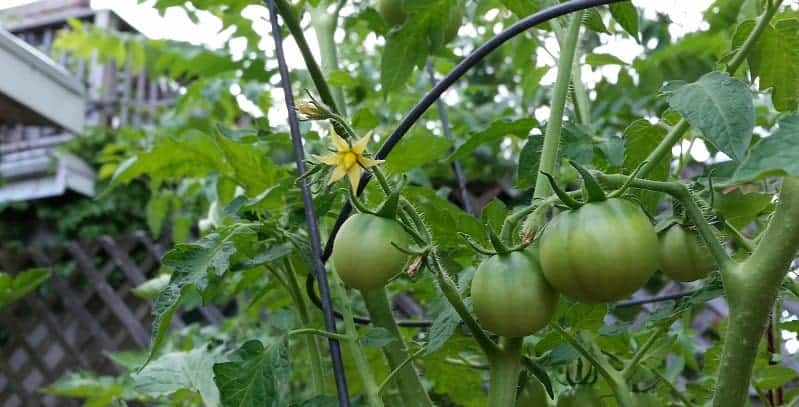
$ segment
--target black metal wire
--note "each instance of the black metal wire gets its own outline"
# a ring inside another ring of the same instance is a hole
[[[453,160],[452,165],[453,172],[455,176],[457,186],[460,193],[463,209],[468,213],[476,216],[473,206],[471,202],[464,173],[461,164],[459,160]],[[439,97],[436,102],[439,119],[442,125],[444,135],[449,141],[454,141],[449,123],[448,117],[445,104]],[[437,81],[431,61],[429,59],[425,67],[432,85],[436,85]]]
[[[468,71],[490,53],[512,38],[537,25],[569,13],[595,7],[628,0],[572,0],[548,8],[520,20],[482,45],[461,61],[456,67],[431,89],[403,119],[395,130],[381,147],[376,155],[377,159],[384,159],[413,125],[441,95]],[[326,243],[321,260],[325,263],[332,253],[333,243],[340,228],[352,211],[352,206],[347,202],[343,207],[337,218]],[[322,303],[313,286],[313,280],[309,277],[306,281],[306,292],[310,299],[317,307],[321,307]],[[431,325],[430,321],[405,320],[396,322],[399,326],[408,327],[425,327]],[[367,172],[362,175],[356,194],[361,194],[372,176]],[[370,324],[369,318],[363,317],[355,317],[355,322],[361,324]],[[341,318],[341,313],[334,311],[336,317]]]
[[[316,215],[311,192],[306,179],[300,183],[308,229],[312,256],[312,268],[318,282],[322,296],[321,307],[323,311],[326,331],[333,333],[337,332],[335,318],[324,264],[321,259],[321,244]],[[269,10],[272,34],[275,44],[275,54],[277,59],[286,106],[288,113],[288,119],[296,164],[300,177],[306,173],[304,162],[304,153],[291,86],[291,82],[282,44],[282,37],[278,20],[277,10],[275,6],[274,0],[269,0],[267,5]],[[340,406],[349,407],[350,403],[341,351],[339,342],[333,338],[328,338],[338,397]]]

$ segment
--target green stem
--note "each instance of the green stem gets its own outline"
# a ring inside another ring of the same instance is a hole
[[[385,289],[380,289],[369,291],[360,291],[364,300],[372,322],[374,326],[383,328],[390,332],[397,340],[386,345],[383,350],[391,370],[398,370],[395,381],[405,405],[412,406],[429,406],[433,405],[417,373],[413,362],[408,362],[404,367],[400,367],[409,357],[409,352],[394,318]]]
[[[331,284],[335,294],[340,300],[340,307],[347,338],[346,342],[358,373],[368,402],[371,407],[383,407],[383,402],[380,396],[380,389],[376,382],[366,357],[357,339],[357,330],[354,321],[349,298],[343,284],[337,276],[331,278]]]
[[[323,3],[319,6],[310,8],[311,22],[316,34],[321,56],[322,71],[328,75],[333,71],[339,69],[337,49],[334,38],[336,28],[339,15],[338,10],[333,13],[329,13],[327,4]],[[346,115],[346,104],[344,100],[344,95],[342,87],[334,87],[332,91],[334,100],[335,100],[341,115]]]
[[[427,349],[423,347],[418,350],[413,354],[411,355],[404,361],[395,369],[391,371],[379,386],[381,394],[387,386],[397,375],[401,370],[405,368],[405,366]]]
[[[490,357],[499,350],[497,344],[491,340],[467,308],[455,283],[441,264],[435,252],[430,257],[432,258],[430,267],[434,273],[444,296],[453,307],[472,334],[478,344],[487,356]]]
[[[577,58],[575,58],[575,62],[573,67],[572,78],[573,89],[575,105],[579,120],[582,125],[588,127],[591,125],[591,117],[590,104],[587,92],[581,78],[581,66],[579,63]]]
[[[683,403],[684,407],[694,407],[693,403],[687,398],[685,392],[679,389],[666,377],[662,373],[655,369],[647,369],[656,376],[664,383],[668,386],[672,394],[677,396],[678,399]]]
[[[727,300],[730,306],[730,316],[721,359],[713,405],[718,407],[723,406],[743,405],[747,397],[752,369],[758,346],[765,330],[769,314],[774,304],[781,283],[799,249],[799,177],[784,177],[777,207],[760,241],[751,256],[731,273],[729,279],[724,281]]]
[[[554,173],[558,147],[560,140],[563,118],[573,64],[577,48],[582,18],[582,14],[578,13],[571,18],[565,37],[560,48],[560,57],[558,63],[557,79],[554,86],[549,118],[545,132],[540,160],[539,171],[536,181],[534,192],[534,199],[548,197],[552,192],[548,181],[540,172]]]
[[[636,352],[633,357],[622,371],[622,376],[628,379],[630,378],[638,367],[641,360],[651,348],[659,337],[665,332],[665,327],[660,326],[653,332],[647,340]]]
[[[744,42],[728,64],[726,70],[730,75],[734,74],[744,61],[749,51],[754,45],[773,17],[783,0],[776,0],[773,5],[767,7],[764,13],[760,17],[757,23]]]
[[[294,38],[300,51],[306,66],[313,82],[322,101],[335,113],[341,113],[340,107],[336,103],[322,71],[314,58],[299,22],[299,20],[288,0],[275,0],[275,3],[281,16],[285,24]]]
[[[597,352],[592,352],[593,349],[588,349],[575,337],[558,324],[553,322],[549,326],[563,337],[587,360],[596,368],[598,373],[604,378],[612,391],[619,407],[635,407],[631,398],[631,392],[620,372],[614,369],[603,355]]]
[[[513,407],[516,400],[519,375],[521,368],[521,350],[523,338],[503,338],[500,339],[500,350],[493,355],[490,359],[490,378],[489,383],[488,406],[507,407]]]
[[[311,365],[311,384],[315,394],[325,394],[324,382],[325,383],[320,353],[319,344],[313,336],[306,336],[304,339],[305,345],[309,352],[309,357]],[[296,307],[302,323],[306,326],[310,325],[311,320],[306,301],[299,284],[296,271],[290,260],[286,260],[286,279],[288,283],[288,287]]]
[[[685,119],[681,119],[667,134],[664,138],[652,152],[645,159],[646,163],[642,166],[638,176],[644,178],[648,175],[661,160],[668,156],[671,157],[671,149],[678,141],[682,139],[683,134],[691,127]]]
[[[302,328],[289,331],[289,336],[300,335],[316,335],[333,339],[340,341],[347,341],[351,339],[350,335],[334,333],[314,328]]]
[[[730,234],[733,239],[739,245],[751,253],[754,250],[755,244],[753,240],[746,237],[735,227],[729,221],[725,220],[724,225],[726,229]]]

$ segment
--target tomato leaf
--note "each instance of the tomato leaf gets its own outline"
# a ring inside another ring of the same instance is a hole
[[[443,137],[436,136],[425,130],[416,130],[399,142],[388,157],[385,165],[387,171],[394,174],[401,173],[444,158],[452,145],[451,141]]]
[[[492,122],[489,127],[470,136],[466,142],[458,146],[454,152],[450,155],[449,160],[461,160],[465,158],[478,147],[485,143],[496,143],[506,136],[512,136],[526,138],[531,130],[537,123],[535,119],[529,118],[524,118],[511,121],[507,120],[499,120]]]
[[[666,92],[669,97],[669,104],[685,118],[692,126],[701,130],[705,140],[709,142],[716,148],[736,160],[742,159],[751,141],[755,114],[751,93],[747,84],[722,72],[712,72],[703,76],[697,81]]]
[[[518,165],[516,171],[516,182],[515,187],[519,189],[524,189],[532,187],[535,185],[540,164],[540,157],[543,146],[543,141],[544,137],[541,135],[530,135],[519,153]]]
[[[795,148],[799,140],[799,114],[794,113],[786,116],[779,121],[779,127],[768,136],[762,139],[753,146],[738,168],[733,176],[734,181],[740,182],[763,178],[769,175],[799,175],[799,149]]]
[[[202,398],[204,405],[211,407],[220,406],[220,396],[219,391],[214,383],[213,365],[221,358],[218,353],[209,351],[202,347],[187,352],[174,352],[165,354],[149,364],[133,376],[134,386],[137,392],[156,398],[170,395],[181,389],[187,389],[198,392]]]
[[[644,119],[640,119],[633,122],[625,129],[623,134],[625,155],[623,167],[625,174],[631,174],[635,169],[663,139],[667,131],[661,127],[653,125]],[[652,214],[662,195],[655,192],[637,189],[630,189],[641,202],[645,210]],[[655,165],[646,178],[654,180],[664,180],[668,177],[669,162],[665,159]]]
[[[759,39],[747,55],[747,60],[753,77],[759,78],[759,90],[772,89],[772,102],[777,110],[783,112],[796,110],[799,105],[799,19],[783,19],[767,26],[760,35]],[[754,28],[755,23],[752,19],[739,24],[733,38],[733,47],[740,47]]]
[[[267,405],[289,405],[287,398],[290,393],[287,380],[291,377],[287,341],[283,340],[266,348],[257,340],[252,340],[243,344],[236,354],[234,360],[223,363],[218,363],[213,366],[214,380],[219,389],[223,405],[230,406],[252,407]]]
[[[637,41],[639,41],[638,25],[638,13],[634,6],[630,2],[613,3],[609,6],[611,14],[616,22]]]

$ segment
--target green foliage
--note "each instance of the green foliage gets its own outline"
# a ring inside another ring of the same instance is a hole
[[[49,393],[81,398],[97,406],[124,401],[158,405],[317,406],[337,405],[325,340],[291,333],[296,328],[322,329],[321,314],[306,300],[301,281],[312,271],[309,244],[291,143],[281,118],[286,114],[271,99],[276,82],[273,55],[258,44],[270,44],[241,13],[252,1],[158,0],[153,4],[160,12],[178,6],[194,19],[204,10],[218,17],[231,38],[219,49],[102,30],[77,21],[56,40],[56,47],[75,56],[111,60],[164,79],[175,92],[174,104],[160,110],[150,127],[94,130],[71,148],[97,166],[104,193],[97,201],[83,201],[68,211],[39,205],[30,213],[68,233],[90,236],[111,231],[147,228],[154,236],[172,229],[177,244],[163,256],[163,272],[134,291],[143,298],[154,298],[152,344],[146,352],[110,355],[122,372],[117,377],[71,374],[46,389]],[[664,152],[640,178],[649,181],[679,181],[689,185],[706,216],[747,232],[744,240],[761,234],[774,210],[774,177],[799,174],[796,138],[799,131],[796,46],[799,36],[795,11],[779,11],[747,54],[747,64],[730,76],[719,71],[752,32],[763,5],[755,1],[716,0],[704,16],[709,29],[672,38],[667,15],[652,18],[624,2],[586,12],[574,70],[596,70],[592,80],[569,89],[553,175],[575,194],[577,174],[565,162],[572,160],[591,170],[630,175],[659,148]],[[493,354],[477,345],[482,331],[471,325],[472,301],[468,293],[476,266],[483,260],[458,233],[466,233],[486,246],[485,225],[500,232],[509,216],[530,209],[530,191],[539,176],[546,108],[552,111],[551,90],[541,82],[557,64],[544,61],[560,25],[548,24],[520,35],[481,61],[448,92],[446,106],[453,138],[444,138],[439,117],[431,108],[387,157],[384,167],[390,185],[408,179],[402,194],[420,219],[409,226],[431,244],[411,245],[417,267],[412,278],[398,277],[386,286],[390,294],[409,292],[433,323],[427,331],[404,329],[400,333],[411,349],[423,349],[413,361],[437,406],[483,406]],[[422,68],[429,61],[439,77],[490,36],[550,4],[538,1],[496,0],[405,0],[407,20],[390,28],[370,2],[347,2],[340,16],[331,0],[287,3],[301,17],[312,6],[325,10],[335,23],[336,50],[322,49],[325,78],[346,103],[347,120],[358,134],[387,135],[432,84]],[[556,397],[569,391],[561,378],[590,354],[614,371],[634,361],[619,382],[657,405],[677,404],[682,396],[698,406],[710,399],[716,380],[726,324],[694,325],[707,302],[724,294],[718,272],[691,286],[691,295],[645,307],[560,301],[551,325],[523,339],[524,375],[536,375]],[[344,202],[339,184],[328,185],[329,168],[310,159],[310,181],[323,242]],[[391,373],[382,351],[398,344],[398,338],[385,328],[361,327],[358,341],[377,384]],[[180,306],[190,310],[207,303],[226,304],[226,317],[222,326],[168,329]],[[753,384],[759,391],[795,384],[796,374],[761,351],[756,355]],[[633,197],[658,221],[681,214],[681,208],[667,205],[663,192],[632,188]],[[531,252],[537,252],[543,226],[524,216],[503,235],[510,247],[532,240]],[[306,156],[323,155],[331,146],[324,122],[300,124]],[[599,33],[630,35],[644,50],[631,64],[624,63]],[[451,164],[459,162],[479,218],[457,207]],[[733,162],[697,162],[689,151],[671,154],[672,145],[704,142],[710,153],[724,152]],[[353,402],[364,403],[369,386],[349,354],[344,354]],[[317,93],[306,69],[293,69],[291,79],[298,100],[303,89]],[[469,23],[452,42],[445,37],[450,16],[465,14]],[[670,282],[657,272],[638,293],[654,295]],[[617,384],[602,375],[592,386],[609,401]],[[362,198],[374,208],[386,196],[373,181]],[[396,385],[390,381],[382,395],[387,405],[400,405]],[[334,299],[364,313],[359,294]],[[455,280],[457,303],[437,272]],[[673,133],[682,117],[694,129],[682,134]],[[245,39],[244,53],[233,53],[232,40]],[[732,246],[736,260],[748,254],[739,242]],[[712,343],[706,352],[698,353],[698,338]],[[0,288],[14,286],[0,273]],[[792,321],[780,321],[780,327],[795,331]],[[379,146],[370,142],[366,150],[373,154]],[[316,373],[324,383],[312,383]]]
[[[50,278],[51,274],[49,270],[41,268],[31,269],[20,272],[13,276],[4,272],[0,272],[0,309],[4,308],[20,299],[46,281]]]

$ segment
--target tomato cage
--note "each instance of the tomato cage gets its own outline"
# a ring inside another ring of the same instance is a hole
[[[323,74],[302,35],[295,35],[302,32],[297,17],[286,0],[265,0],[271,22],[271,31],[275,44],[275,50],[288,116],[288,120],[298,174],[302,180],[300,184],[311,247],[313,274],[309,274],[306,284],[306,290],[310,300],[323,311],[326,331],[336,333],[336,319],[342,315],[333,309],[327,277],[324,264],[332,253],[333,242],[341,226],[353,210],[351,204],[345,203],[323,248],[321,243],[315,210],[309,185],[303,177],[306,171],[298,118],[291,88],[290,76],[282,45],[283,40],[278,19],[278,14],[296,40],[320,98],[334,113],[339,111],[331,92],[323,78]],[[385,159],[396,145],[419,119],[434,103],[438,103],[438,112],[446,137],[451,137],[445,110],[440,96],[481,60],[507,41],[533,27],[569,13],[618,2],[625,0],[572,0],[548,8],[520,20],[495,36],[468,55],[437,83],[429,63],[427,69],[433,87],[405,116],[377,152],[376,159]],[[328,339],[340,406],[349,406],[350,402],[344,370],[340,345],[337,339],[330,337]],[[453,170],[463,201],[464,211],[472,212],[465,188],[465,180],[459,164],[456,160],[453,164]],[[396,323],[404,327],[429,327],[432,321],[401,320]],[[370,172],[365,172],[361,177],[357,190],[358,196],[362,193],[371,178]],[[355,323],[370,324],[369,317],[355,317]],[[319,295],[315,289],[314,284],[319,284]],[[652,301],[662,299],[652,297]]]

